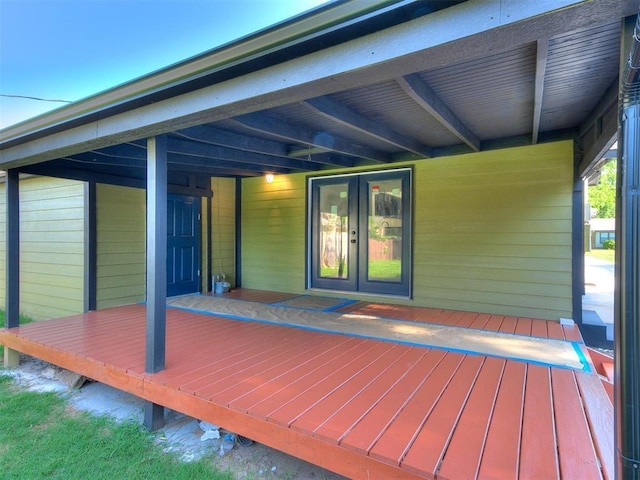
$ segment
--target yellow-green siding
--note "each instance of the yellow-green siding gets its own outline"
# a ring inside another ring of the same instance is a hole
[[[271,290],[295,293],[303,293],[305,286],[305,190],[306,175],[302,174],[286,175],[277,175],[270,185],[262,176],[243,180],[242,189],[242,260],[242,287]]]
[[[225,275],[225,279],[234,287],[236,281],[235,277],[236,239],[235,235],[236,229],[236,200],[236,181],[232,178],[213,178],[211,185],[213,192],[211,219],[212,217],[211,238],[212,261],[211,270],[213,275]],[[207,244],[203,240],[203,245]]]
[[[571,316],[571,221],[573,149],[571,141],[516,148],[419,161],[414,163],[414,197],[413,300],[393,300],[401,303],[511,315],[556,319]],[[267,184],[262,177],[243,180],[242,213],[242,270],[244,287],[302,293],[305,287],[306,195],[306,175],[277,176],[275,183]]]
[[[20,312],[34,319],[44,319],[81,313],[84,308],[84,265],[85,243],[84,235],[85,203],[84,183],[44,177],[32,177],[20,180]],[[5,263],[6,253],[6,205],[5,184],[0,182],[0,285],[5,285],[6,271]],[[5,288],[0,290],[0,304],[5,304]]]
[[[416,169],[414,251],[414,297],[417,304],[494,313],[547,318],[571,317],[572,170],[573,154],[571,141],[555,144],[509,149],[424,162]]]
[[[140,302],[145,299],[146,244],[146,203],[145,190],[98,184],[96,190],[96,203],[97,217],[96,221],[97,237],[96,253],[97,257],[97,309]]]

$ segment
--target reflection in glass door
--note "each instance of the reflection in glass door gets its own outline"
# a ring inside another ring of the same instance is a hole
[[[353,178],[343,178],[339,181],[331,180],[318,180],[313,183],[312,191],[314,219],[312,226],[315,238],[312,257],[312,268],[314,272],[314,285],[319,288],[328,288],[342,290],[355,290],[357,265],[355,259],[357,251],[355,241],[355,230],[357,223],[357,212],[352,198],[356,196],[356,185]]]
[[[311,263],[310,283],[311,287],[409,296],[410,292],[410,206],[411,170],[405,169],[380,173],[311,179],[310,245]]]

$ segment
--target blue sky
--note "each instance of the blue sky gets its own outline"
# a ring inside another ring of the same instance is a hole
[[[325,3],[327,0],[0,0],[0,94],[76,101],[210,49]],[[0,129],[59,107],[65,104],[0,96]]]

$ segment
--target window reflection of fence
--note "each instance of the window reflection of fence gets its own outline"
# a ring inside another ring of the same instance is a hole
[[[401,239],[395,239],[381,240],[369,239],[369,260],[375,261],[384,260],[394,260],[401,259]]]

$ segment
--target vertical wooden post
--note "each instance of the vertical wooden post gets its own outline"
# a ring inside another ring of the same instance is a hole
[[[97,212],[96,203],[96,183],[92,181],[85,183],[85,206],[84,210],[85,246],[84,261],[85,261],[84,284],[84,312],[93,311],[97,309],[97,255],[96,251],[97,241],[97,221],[96,216]]]
[[[166,136],[148,138],[147,144],[147,270],[146,293],[147,300],[146,321],[146,373],[157,373],[165,368],[166,332],[166,266],[167,244],[167,140]],[[164,409],[160,406],[147,401],[145,405],[145,426],[151,431],[162,427],[164,423]]]
[[[616,435],[616,478],[627,480],[640,480],[640,264],[640,11],[636,17],[624,20],[622,32],[622,81],[619,137],[616,218],[616,282],[614,306],[615,322],[614,328],[615,336],[614,354],[615,358],[614,404]]]
[[[5,327],[10,328],[15,327],[19,325],[19,294],[20,280],[19,275],[20,253],[20,222],[19,199],[19,178],[18,171],[14,169],[7,170],[6,193],[6,295]]]
[[[19,195],[19,175],[17,169],[9,169],[6,173],[6,282],[5,328],[10,328],[19,326],[19,300],[20,280],[19,275],[20,253],[20,218]],[[18,352],[4,348],[4,367],[16,366],[19,362]]]

